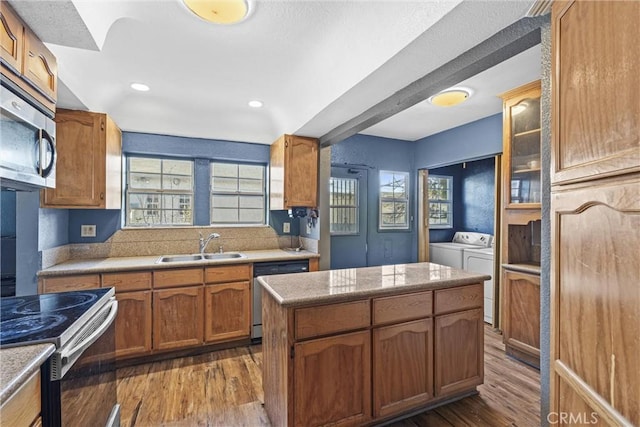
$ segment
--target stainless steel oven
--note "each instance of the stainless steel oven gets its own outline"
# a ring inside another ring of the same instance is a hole
[[[4,188],[29,191],[44,188],[55,188],[56,147],[55,140],[56,128],[54,120],[42,112],[23,97],[3,85],[0,90],[0,185]]]
[[[117,401],[115,359],[115,319],[118,309],[113,287],[79,291],[15,297],[2,299],[2,317],[0,327],[0,346],[7,347],[47,342],[56,345],[56,350],[41,369],[42,382],[42,418],[44,426],[63,427],[107,426],[116,427],[120,425],[120,409]]]

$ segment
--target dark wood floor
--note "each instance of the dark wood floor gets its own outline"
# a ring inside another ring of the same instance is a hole
[[[260,345],[254,345],[195,356],[122,368],[118,369],[118,399],[121,405],[123,427],[191,426],[270,426],[269,421],[261,404],[263,397],[261,378],[262,355]],[[539,425],[540,391],[538,371],[505,356],[502,336],[485,327],[485,383],[478,388],[479,394],[393,424],[399,427],[430,426],[516,426],[523,427]]]

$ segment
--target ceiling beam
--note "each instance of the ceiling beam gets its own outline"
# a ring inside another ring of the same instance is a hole
[[[359,115],[345,122],[321,137],[320,142],[321,147],[333,145],[394,115],[410,107],[451,86],[455,85],[508,59],[540,43],[541,39],[540,28],[548,17],[522,18],[509,26],[452,60],[403,88],[384,100],[376,104]]]

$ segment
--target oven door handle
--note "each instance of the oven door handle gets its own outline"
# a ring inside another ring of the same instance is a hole
[[[104,319],[97,325],[90,324],[86,329],[90,331],[94,327],[96,329],[91,332],[89,336],[81,340],[71,348],[62,348],[52,356],[52,370],[51,379],[56,380],[61,379],[69,369],[88,347],[98,340],[103,333],[111,326],[118,312],[118,301],[113,298],[105,307],[100,310],[96,316],[97,319]]]

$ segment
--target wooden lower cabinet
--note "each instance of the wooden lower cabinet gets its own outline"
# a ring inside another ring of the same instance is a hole
[[[470,389],[478,385],[482,384],[484,376],[484,332],[483,309],[479,308],[435,317],[435,338],[434,342],[435,354],[435,397],[440,397]]]
[[[384,327],[374,328],[373,333],[373,412],[375,417],[383,417],[422,405],[433,398],[433,321],[430,317],[429,318]]]
[[[149,290],[145,291],[115,293],[118,303],[118,314],[115,321],[116,335],[115,339],[116,343],[116,358],[123,358],[146,355],[150,353],[152,348],[152,291]]]
[[[204,303],[203,286],[195,286],[172,289],[158,290],[153,290],[153,350],[164,350],[190,347],[199,345],[203,343],[203,307]]]
[[[539,368],[540,352],[540,275],[504,270],[503,277],[503,293],[504,297],[503,306],[504,311],[503,318],[503,331],[506,353]]]
[[[206,343],[227,340],[235,338],[249,337],[251,325],[251,286],[249,281],[244,282],[240,282],[209,285],[205,286],[205,305],[204,320],[205,324],[204,339]]]
[[[339,425],[359,425],[371,419],[371,340],[369,331],[363,331],[297,343],[294,348],[294,371],[296,395],[294,425],[298,426]]]
[[[20,427],[28,427],[36,425],[41,421],[41,374],[39,368],[11,395],[5,401],[0,408],[0,423],[3,426]]]

